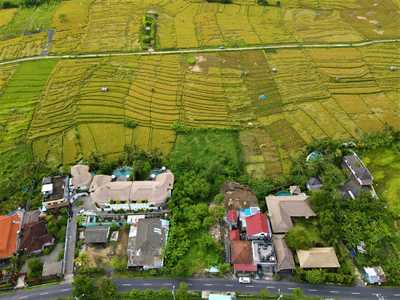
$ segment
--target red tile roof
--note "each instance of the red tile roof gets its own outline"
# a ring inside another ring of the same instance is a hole
[[[270,229],[268,224],[268,220],[266,215],[261,213],[258,213],[254,215],[246,218],[246,227],[247,235],[250,236],[256,235],[262,233],[271,234]]]
[[[253,260],[252,245],[250,241],[240,240],[235,240],[231,241],[231,264],[253,264]]]
[[[10,216],[0,216],[0,259],[6,259],[12,256],[16,253],[17,247],[17,234],[20,228],[21,220],[20,216],[16,213]]]
[[[231,223],[236,223],[238,218],[238,215],[236,210],[229,210],[227,214],[227,220]]]
[[[257,270],[257,266],[254,264],[234,264],[234,266],[233,266],[235,271],[250,272],[256,272]]]
[[[240,240],[240,236],[239,231],[240,230],[235,229],[231,230],[229,234],[229,238],[231,241],[236,240]]]

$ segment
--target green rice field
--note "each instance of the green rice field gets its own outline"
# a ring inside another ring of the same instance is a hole
[[[132,56],[97,59],[71,59],[32,62],[0,67],[0,121],[1,127],[0,152],[8,151],[19,143],[32,143],[35,156],[56,165],[72,163],[93,153],[116,156],[122,152],[125,145],[133,145],[147,151],[158,150],[167,155],[174,146],[176,137],[175,129],[177,124],[194,128],[229,128],[238,130],[246,171],[254,177],[261,178],[278,175],[288,171],[293,157],[308,143],[315,139],[327,137],[338,138],[356,138],[367,132],[380,131],[386,124],[400,128],[400,72],[390,70],[390,65],[400,65],[400,44],[393,43],[359,48],[235,52],[198,54],[194,57],[175,55]]]
[[[400,160],[398,151],[394,149],[378,149],[366,153],[363,158],[368,167],[371,171],[374,177],[374,186],[380,196],[384,197],[388,204],[389,209],[397,216],[400,216],[400,181],[398,175],[400,168]]]

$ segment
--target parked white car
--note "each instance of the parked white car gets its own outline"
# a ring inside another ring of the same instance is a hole
[[[79,193],[75,194],[72,198],[73,201],[75,201],[82,197],[86,197],[90,195],[86,192],[82,192],[84,193]]]
[[[249,277],[239,277],[239,280],[238,278],[239,283],[246,284],[252,283],[251,282],[251,278]]]

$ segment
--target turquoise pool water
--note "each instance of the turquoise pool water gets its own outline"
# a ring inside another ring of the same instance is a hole
[[[277,196],[290,196],[291,195],[290,192],[286,191],[280,191],[275,194]]]
[[[113,171],[113,175],[117,177],[128,177],[132,175],[133,173],[133,168],[131,167],[122,167]]]

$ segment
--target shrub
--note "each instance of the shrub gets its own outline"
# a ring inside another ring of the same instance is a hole
[[[133,120],[125,120],[124,125],[125,127],[133,129],[137,127],[138,125],[138,123]]]
[[[189,55],[186,60],[189,65],[195,65],[196,63],[196,59],[194,55]]]
[[[305,280],[310,283],[313,284],[320,284],[324,282],[325,282],[325,277],[326,279],[325,273],[323,270],[317,269],[313,269],[315,270],[310,270],[306,271],[305,276]]]
[[[13,8],[17,8],[18,6],[18,4],[8,1],[3,1],[5,2],[0,3],[0,8],[5,9]]]
[[[171,125],[172,130],[173,129],[174,130],[178,133],[188,133],[190,129],[185,125],[182,123],[178,121],[177,121],[175,122]]]
[[[60,14],[59,17],[59,21],[62,23],[66,23],[67,21],[67,15],[65,14]]]
[[[37,258],[33,258],[28,261],[28,275],[27,273],[28,280],[37,280],[41,279],[43,268],[43,263]]]
[[[127,270],[127,257],[125,256],[123,257],[113,257],[111,260],[111,265],[114,269],[115,270],[119,272],[122,272]]]
[[[287,233],[286,237],[286,241],[289,247],[294,250],[302,249],[305,250],[310,248],[313,247],[316,241],[315,240],[312,233],[308,229],[301,225],[296,225]]]

